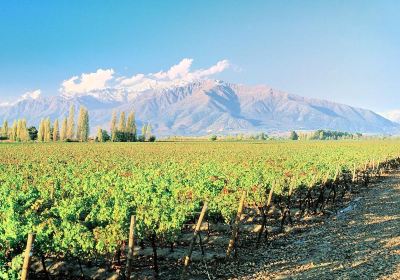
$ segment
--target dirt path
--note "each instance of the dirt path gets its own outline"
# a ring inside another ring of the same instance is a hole
[[[355,196],[355,201],[350,204],[355,208],[343,214],[333,215],[308,229],[300,233],[292,234],[282,241],[272,242],[270,247],[257,249],[250,255],[241,259],[240,270],[233,263],[228,270],[231,274],[227,279],[358,279],[400,279],[400,174],[391,176],[380,183],[376,183]]]

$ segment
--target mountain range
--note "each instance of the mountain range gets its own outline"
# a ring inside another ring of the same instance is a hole
[[[224,82],[217,80],[199,80],[185,83],[174,84],[160,87],[154,86],[133,90],[125,88],[109,88],[87,92],[76,95],[61,94],[49,97],[43,97],[39,94],[27,95],[12,104],[0,104],[0,119],[6,119],[10,122],[18,118],[26,118],[31,125],[37,125],[42,118],[49,117],[53,120],[67,116],[70,105],[76,106],[76,113],[79,106],[84,106],[89,110],[91,130],[93,134],[97,127],[108,129],[113,110],[117,112],[134,110],[136,114],[136,120],[139,127],[145,123],[150,123],[153,129],[153,133],[158,136],[177,135],[191,135],[224,134],[263,132],[272,133],[293,130],[308,130],[325,129],[352,132],[388,134],[396,134],[400,132],[400,124],[393,122],[370,110],[353,107],[328,101],[303,97],[291,94],[265,86],[249,86]]]

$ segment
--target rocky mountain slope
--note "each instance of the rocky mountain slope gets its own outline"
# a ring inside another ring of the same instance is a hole
[[[212,80],[203,80],[165,87],[152,87],[137,91],[113,88],[90,92],[76,96],[61,95],[49,97],[28,96],[12,104],[6,104],[0,105],[0,119],[7,119],[11,121],[17,118],[26,118],[30,124],[37,125],[41,118],[49,117],[52,119],[66,117],[71,103],[77,107],[82,105],[88,108],[90,115],[90,123],[93,133],[97,127],[109,128],[109,122],[113,110],[120,111],[126,111],[135,110],[138,126],[150,122],[156,135],[201,135],[215,133],[266,132],[296,130],[328,129],[353,132],[374,133],[399,133],[400,125],[393,122],[369,110],[362,109],[323,100],[306,98],[290,94],[264,86],[247,86]]]

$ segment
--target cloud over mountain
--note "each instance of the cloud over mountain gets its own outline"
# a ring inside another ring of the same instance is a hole
[[[80,77],[76,76],[62,82],[60,90],[63,94],[67,95],[71,95],[83,93],[88,92],[95,90],[100,90],[106,88],[107,82],[113,79],[114,69],[99,69],[93,73],[83,73]]]
[[[154,73],[145,74],[141,73],[135,74],[130,77],[116,77],[114,69],[99,69],[95,72],[91,73],[83,73],[79,76],[74,76],[62,82],[61,86],[59,90],[62,95],[70,98],[84,94],[89,92],[107,89],[118,89],[123,90],[125,89],[141,91],[147,89],[168,87],[186,83],[202,79],[206,79],[227,69],[230,65],[228,60],[222,60],[213,65],[208,68],[204,69],[191,70],[193,59],[189,58],[184,58],[177,64],[172,66],[166,71],[161,71]]]

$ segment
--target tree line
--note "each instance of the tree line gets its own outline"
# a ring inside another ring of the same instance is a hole
[[[333,140],[352,139],[359,139],[363,137],[364,136],[360,133],[351,133],[338,131],[324,130],[320,129],[313,132],[308,132],[298,133],[295,131],[291,131],[289,138],[291,140]]]
[[[105,130],[99,128],[97,132],[96,141],[101,142],[111,141],[112,142],[144,142],[146,141],[153,142],[157,139],[152,133],[152,128],[150,123],[144,124],[142,127],[141,135],[138,134],[134,111],[130,112],[126,119],[126,114],[124,111],[119,113],[119,119],[115,110],[112,114],[110,129],[110,134]]]
[[[71,105],[68,116],[63,119],[61,123],[61,129],[57,118],[52,125],[50,118],[45,118],[40,121],[38,129],[34,126],[28,127],[25,119],[15,120],[10,128],[7,120],[4,121],[0,131],[0,140],[8,140],[12,142],[25,142],[29,141],[48,142],[52,141],[73,142],[86,142],[90,140],[89,113],[85,107],[80,107],[77,122],[75,122],[75,107]],[[118,120],[116,112],[114,110],[111,120],[110,135],[106,130],[99,128],[95,138],[92,139],[98,142],[118,142],[155,141],[155,137],[151,132],[151,125],[148,123],[143,125],[141,135],[137,135],[137,128],[135,118],[135,114],[132,110],[126,119],[125,112],[121,112]]]

